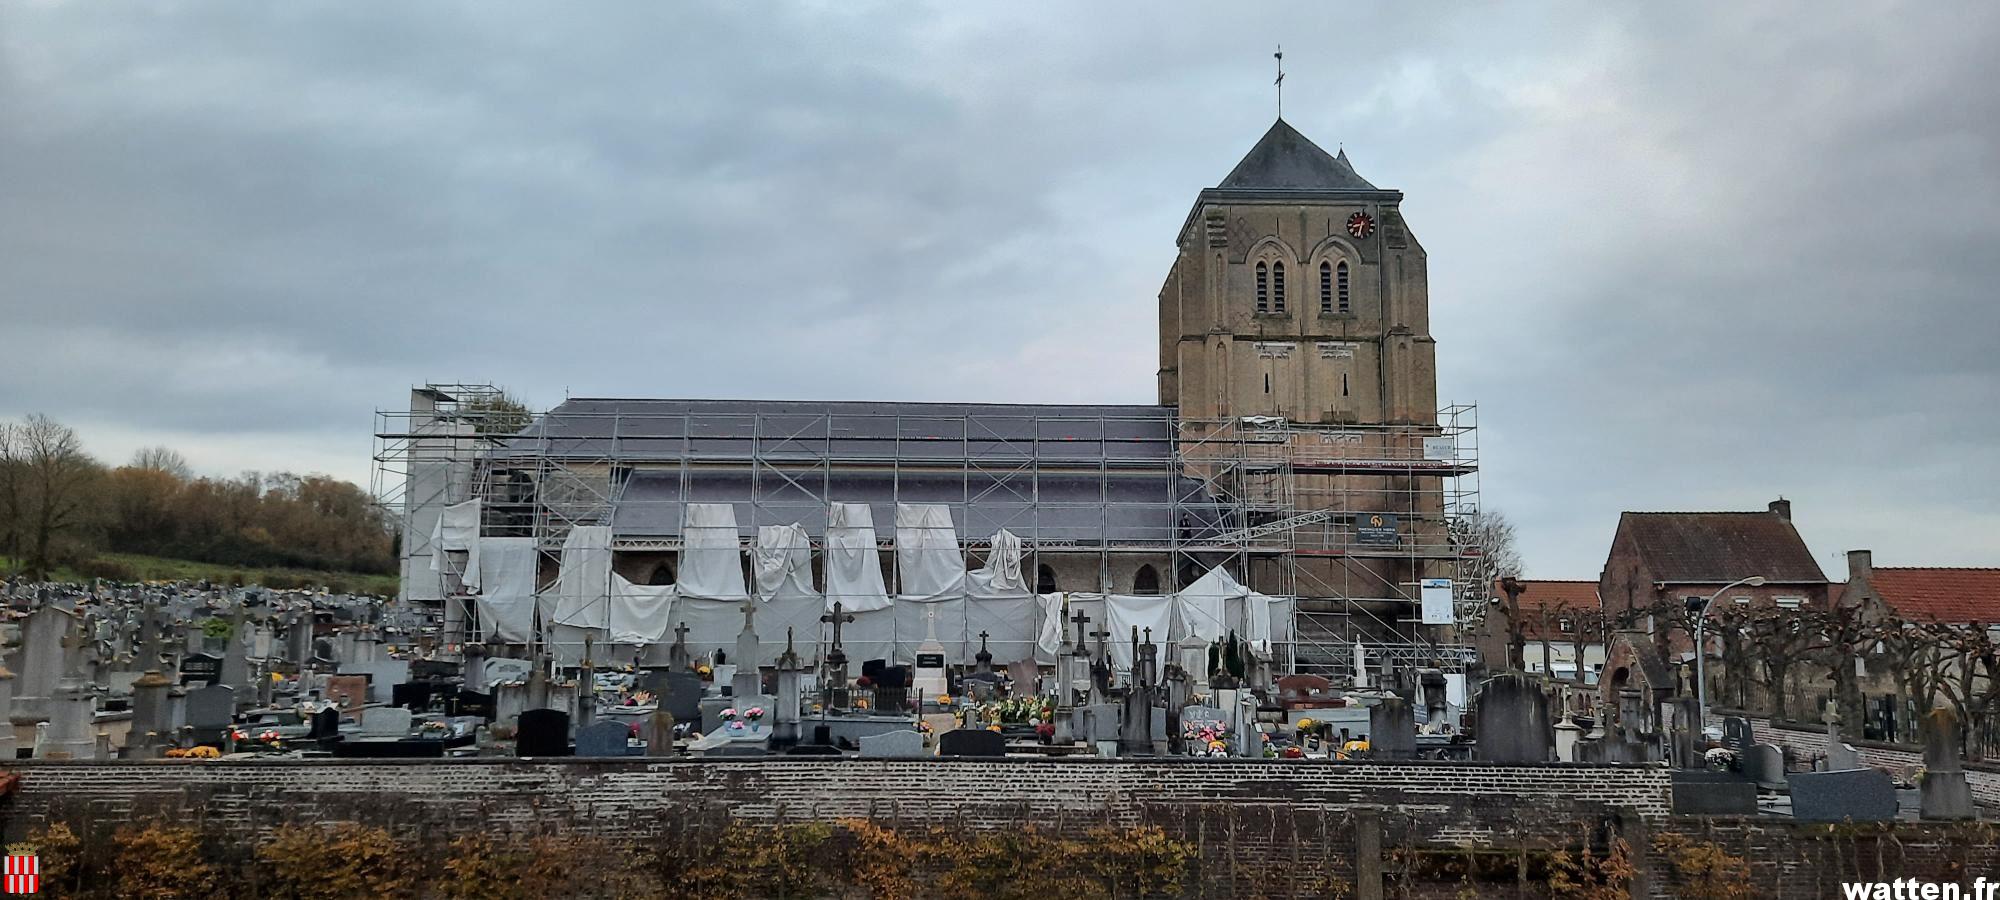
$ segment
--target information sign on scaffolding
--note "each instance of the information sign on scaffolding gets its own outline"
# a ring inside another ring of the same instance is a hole
[[[1426,460],[1441,460],[1448,461],[1456,458],[1456,440],[1451,437],[1425,437],[1422,444],[1423,456]]]
[[[1398,518],[1394,514],[1372,513],[1362,517],[1357,526],[1356,538],[1358,543],[1370,545],[1397,545],[1400,539]]]
[[[1422,579],[1420,588],[1421,606],[1421,622],[1425,625],[1448,625],[1455,624],[1453,605],[1453,584],[1450,579],[1442,578]]]

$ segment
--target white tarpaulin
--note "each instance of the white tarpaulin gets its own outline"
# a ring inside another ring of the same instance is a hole
[[[480,517],[481,501],[477,498],[470,500],[443,508],[432,534],[432,552],[429,565],[432,570],[460,576],[466,591],[477,593],[484,577],[480,567]],[[460,551],[467,554],[463,568],[459,569],[451,563],[445,551]]]
[[[941,504],[899,504],[896,508],[895,547],[900,597],[927,600],[962,596],[965,588],[966,568],[948,506]]]
[[[1106,595],[1105,606],[1109,618],[1108,641],[1115,669],[1130,670],[1133,663],[1133,628],[1139,629],[1140,640],[1144,642],[1149,628],[1151,641],[1157,647],[1155,666],[1162,666],[1171,659],[1171,641],[1168,634],[1173,606],[1172,597],[1159,596]]]
[[[529,643],[534,636],[536,576],[539,556],[533,537],[507,538],[485,537],[477,542],[483,546],[477,555],[482,569],[478,577],[484,587],[477,600],[482,640],[511,643]]]
[[[884,581],[870,506],[860,503],[834,503],[829,510],[829,523],[823,556],[826,582],[826,603],[829,610],[836,601],[847,611],[857,614],[886,609],[891,605]],[[870,639],[894,642],[893,617],[884,616],[887,628],[870,632]]]
[[[784,649],[788,628],[792,632],[794,649],[806,661],[816,658],[824,601],[812,582],[812,555],[809,536],[801,525],[762,525],[752,554],[755,589],[761,605],[755,622],[765,660],[774,660]]]
[[[609,625],[612,553],[610,547],[611,534],[609,526],[574,526],[566,538],[561,552],[556,601],[552,617],[555,623],[581,628],[603,630]]]
[[[982,631],[988,633],[987,644],[996,667],[1017,661],[1035,658],[1040,629],[1042,605],[1029,589],[1021,574],[1022,546],[1019,538],[1003,529],[994,534],[984,567],[967,573],[966,636],[967,663],[980,645],[978,636]],[[1061,597],[1054,594],[1058,611]]]
[[[667,632],[675,590],[673,586],[636,585],[613,572],[611,576],[613,592],[608,625],[608,640],[616,644],[648,645],[661,643]]]
[[[892,604],[876,609],[853,613],[854,621],[845,624],[842,630],[842,649],[850,661],[850,674],[859,674],[860,663],[874,659],[892,660],[896,649],[897,607]]]
[[[744,599],[728,600],[676,595],[669,618],[670,624],[664,640],[672,642],[673,629],[684,624],[689,628],[686,639],[690,655],[703,655],[719,649],[733,655],[738,637],[744,625]],[[763,624],[758,622],[760,645],[769,639],[763,632]]]
[[[1061,650],[1062,642],[1069,626],[1065,618],[1064,606],[1065,596],[1062,592],[1036,595],[1036,658],[1039,663],[1046,665],[1054,663]]]
[[[732,504],[708,503],[691,503],[686,506],[682,535],[683,541],[676,590],[678,596],[741,602],[748,597],[743,570],[743,560],[735,508]]]
[[[898,661],[913,662],[919,646],[926,642],[933,630],[949,664],[954,665],[970,663],[970,650],[966,647],[968,602],[963,595],[946,597],[922,597],[898,596],[894,605],[896,652]]]
[[[1190,633],[1208,642],[1223,640],[1231,630],[1242,640],[1250,642],[1254,650],[1260,654],[1269,653],[1273,634],[1272,598],[1252,591],[1239,583],[1219,565],[1173,596],[1177,619],[1174,636],[1177,641]]]

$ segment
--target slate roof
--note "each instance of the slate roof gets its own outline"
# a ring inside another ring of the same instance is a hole
[[[1868,574],[1868,582],[1883,601],[1905,619],[1960,624],[2000,624],[2000,568],[1916,568],[1876,567]]]
[[[1356,173],[1342,150],[1338,156],[1330,155],[1280,118],[1216,188],[1226,190],[1353,191],[1375,191],[1380,190]]]
[[[625,460],[747,460],[752,457],[889,461],[952,461],[970,459],[994,466],[1037,458],[1045,464],[1067,462],[1089,466],[1129,464],[1157,468],[1172,456],[1175,408],[1149,405],[1098,405],[574,398],[540,416],[493,455],[500,458],[546,455],[573,460],[616,456]]]
[[[1722,584],[1752,576],[1761,576],[1775,583],[1824,583],[1828,580],[1792,523],[1774,512],[1626,512],[1621,515],[1620,531],[1628,532],[1656,582]]]

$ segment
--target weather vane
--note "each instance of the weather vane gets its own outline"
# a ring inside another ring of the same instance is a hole
[[[1277,75],[1274,84],[1276,88],[1278,117],[1282,120],[1282,86],[1285,75],[1282,65],[1283,56],[1281,43],[1273,55],[1277,62]]]

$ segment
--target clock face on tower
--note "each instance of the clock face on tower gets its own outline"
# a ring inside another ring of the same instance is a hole
[[[1372,235],[1375,229],[1375,224],[1369,214],[1358,212],[1350,216],[1346,224],[1347,230],[1352,237],[1359,238],[1366,238]]]

